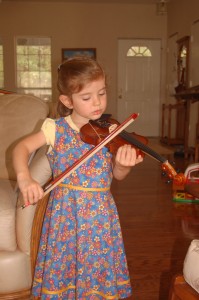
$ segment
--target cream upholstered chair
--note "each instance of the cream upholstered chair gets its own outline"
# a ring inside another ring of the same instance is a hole
[[[27,95],[10,94],[0,96],[0,136],[1,140],[0,147],[0,299],[4,300],[9,299],[29,299],[32,280],[32,276],[42,222],[43,214],[45,210],[46,199],[36,206],[31,206],[21,210],[22,198],[17,188],[16,179],[12,164],[12,152],[13,148],[20,139],[29,134],[39,130],[44,119],[48,116],[49,110],[48,105],[40,99],[36,97]],[[33,177],[42,185],[51,177],[51,170],[47,158],[45,154],[46,148],[42,147],[34,156],[30,164],[30,169]],[[44,205],[44,208],[38,209],[38,205]]]

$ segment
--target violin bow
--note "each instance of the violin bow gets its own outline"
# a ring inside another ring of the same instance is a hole
[[[88,151],[77,161],[71,166],[58,176],[46,186],[45,185],[44,192],[44,196],[50,192],[74,171],[78,168],[84,163],[91,157],[100,150],[107,144],[115,137],[118,135],[137,118],[139,114],[137,113],[133,113],[122,123],[119,125],[105,138],[96,146]],[[29,204],[27,205],[22,205],[21,208],[23,209],[28,206],[29,206]]]

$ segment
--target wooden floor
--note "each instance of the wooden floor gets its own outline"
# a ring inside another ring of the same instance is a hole
[[[145,157],[144,162],[134,168],[129,176],[123,181],[119,182],[113,181],[112,189],[118,209],[120,218],[126,252],[133,290],[133,296],[128,299],[137,300],[164,300],[168,299],[169,290],[172,278],[176,273],[182,273],[183,263],[187,250],[192,239],[199,238],[199,204],[194,205],[186,203],[185,204],[174,202],[172,198],[172,184],[165,183],[166,178],[162,177],[161,164],[150,157]],[[185,167],[194,161],[186,161],[182,158],[174,158],[170,155],[169,161],[175,161],[175,168],[184,171]]]

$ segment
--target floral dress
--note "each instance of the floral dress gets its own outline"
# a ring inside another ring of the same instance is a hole
[[[103,147],[63,181],[51,193],[44,221],[38,254],[32,292],[35,297],[41,297],[42,300],[55,299],[75,300],[108,299],[122,299],[131,296],[131,289],[118,214],[114,200],[110,191],[110,187],[112,179],[111,155],[105,147]],[[84,155],[93,146],[85,143],[81,140],[79,132],[71,127],[66,118],[61,118],[55,121],[55,139],[53,147],[48,154],[53,172],[53,176],[56,177]]]

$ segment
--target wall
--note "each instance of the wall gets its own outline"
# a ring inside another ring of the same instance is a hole
[[[176,32],[180,33],[179,34],[179,39],[183,37],[183,36],[190,35],[191,31],[191,26],[193,22],[199,18],[199,1],[197,0],[188,0],[190,1],[184,0],[171,0],[168,4],[168,36]]]
[[[190,36],[190,49],[189,72],[189,79],[190,77],[189,86],[191,87],[193,82],[194,86],[199,84],[199,75],[197,71],[197,66],[199,66],[199,60],[198,51],[192,52],[193,48],[198,50],[199,46],[199,37],[195,35],[195,44],[197,41],[197,45],[193,44],[191,36],[196,25],[198,25],[199,13],[199,0],[171,0],[168,4],[168,37],[170,37],[176,33],[176,40],[183,38],[185,36]],[[196,124],[198,120],[198,102],[192,104],[190,116],[191,119],[189,131],[190,131],[189,140],[189,146],[195,146]],[[174,97],[171,97],[170,92],[170,88],[167,92],[167,97],[166,102],[170,103],[174,103]],[[169,87],[170,74],[167,73],[167,82]],[[167,71],[169,68],[174,70],[175,66],[167,66]],[[195,31],[198,35],[199,30]],[[198,76],[198,83],[197,81],[196,76]]]
[[[15,89],[14,60],[14,40],[15,36],[30,35],[51,36],[52,40],[52,62],[53,84],[53,100],[55,101],[57,97],[56,88],[56,81],[57,67],[61,61],[61,49],[64,48],[76,47],[80,48],[85,47],[97,48],[97,59],[104,65],[109,77],[110,86],[108,111],[116,116],[117,110],[117,42],[118,38],[158,38],[162,39],[162,60],[161,101],[164,101],[165,79],[165,52],[167,20],[166,16],[156,16],[156,5],[128,4],[111,4],[107,2],[106,4],[94,3],[65,3],[57,1],[56,3],[48,2],[11,2],[7,1],[0,4],[0,35],[3,39],[4,44],[6,88],[10,90]]]

